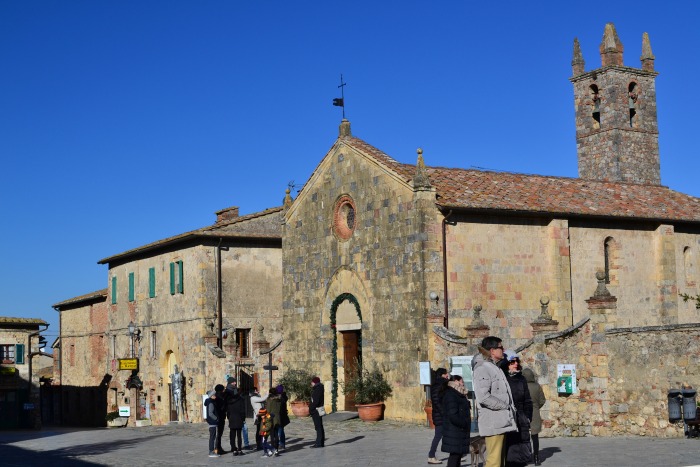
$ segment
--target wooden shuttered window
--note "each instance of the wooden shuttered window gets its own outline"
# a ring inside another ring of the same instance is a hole
[[[183,261],[178,261],[170,263],[170,292],[172,296],[176,293],[183,294],[184,292],[184,272]]]
[[[156,289],[155,272],[155,268],[153,267],[149,269],[149,298],[154,298],[156,295]]]
[[[134,273],[132,271],[128,276],[128,298],[129,302],[133,302],[135,299],[135,285],[134,281],[135,281]]]
[[[15,363],[18,364],[24,364],[25,362],[25,345],[23,344],[16,344],[15,355]]]
[[[112,286],[111,303],[116,305],[117,301],[117,277],[115,276],[113,277],[112,278]]]

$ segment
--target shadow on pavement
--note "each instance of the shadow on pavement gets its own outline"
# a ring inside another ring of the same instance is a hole
[[[108,441],[110,442],[76,445],[72,445],[64,448],[44,451],[34,451],[14,446],[10,446],[6,444],[0,444],[0,458],[3,466],[49,465],[53,466],[74,465],[78,466],[101,465],[77,459],[75,457],[103,454],[106,452],[114,451],[126,448],[158,438],[166,435],[160,434],[136,439]]]
[[[549,458],[554,456],[555,453],[560,453],[561,449],[557,447],[549,447],[541,449],[540,448],[539,454],[540,460],[543,461],[549,459]]]
[[[347,440],[338,441],[338,442],[332,444],[330,445],[335,445],[351,443],[365,438],[365,436],[355,436],[357,437],[347,439]]]

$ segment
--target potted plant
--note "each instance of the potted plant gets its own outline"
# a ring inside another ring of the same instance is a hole
[[[313,376],[309,371],[301,369],[288,369],[279,381],[280,384],[284,386],[286,392],[291,402],[292,413],[298,417],[305,417],[309,416],[308,404],[311,397],[311,380]]]
[[[114,410],[107,413],[105,417],[106,422],[109,427],[121,427],[127,425],[128,417],[121,417],[118,410]]]
[[[365,421],[377,421],[382,418],[384,401],[392,395],[392,388],[385,378],[384,373],[375,363],[371,368],[361,367],[357,375],[342,385],[344,394],[354,393],[354,400],[355,400],[359,418]]]

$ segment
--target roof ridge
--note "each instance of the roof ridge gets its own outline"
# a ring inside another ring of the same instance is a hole
[[[257,218],[277,212],[283,211],[284,207],[282,206],[277,206],[279,207],[267,208],[265,210],[240,216],[230,220],[213,224],[202,228],[198,229],[198,231],[207,231],[226,226],[246,221]]]

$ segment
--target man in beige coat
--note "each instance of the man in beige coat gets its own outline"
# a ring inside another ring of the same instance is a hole
[[[498,366],[498,362],[504,358],[504,352],[501,339],[494,336],[489,336],[483,339],[478,354],[472,359],[473,379],[474,388],[478,410],[478,423],[479,433],[485,440],[487,455],[484,467],[500,467],[502,464],[505,433],[517,430],[516,411],[509,384],[504,373]]]

